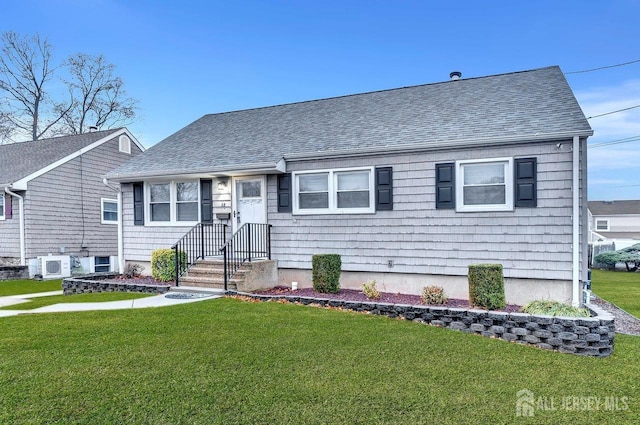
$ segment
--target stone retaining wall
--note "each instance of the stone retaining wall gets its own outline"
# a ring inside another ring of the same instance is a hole
[[[614,317],[597,306],[588,305],[595,317],[581,318],[573,318],[531,315],[524,313],[510,313],[481,310],[430,306],[332,300],[310,297],[302,297],[278,295],[261,295],[249,293],[231,292],[229,294],[244,296],[264,301],[281,300],[308,305],[312,304],[393,317],[402,317],[406,319],[473,334],[496,338],[517,343],[535,346],[539,348],[587,356],[606,357],[612,353],[614,344],[615,324]]]
[[[0,280],[26,279],[29,279],[29,275],[28,266],[0,266]]]
[[[170,285],[153,285],[122,282],[113,279],[118,274],[101,274],[101,275],[67,278],[63,280],[62,284],[64,296],[65,295],[100,292],[134,292],[162,294],[169,292]]]

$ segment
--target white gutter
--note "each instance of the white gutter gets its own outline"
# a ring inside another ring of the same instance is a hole
[[[21,196],[13,192],[7,187],[5,187],[4,192],[14,197],[18,198],[19,202],[19,226],[20,248],[20,263],[22,266],[26,265],[25,237],[24,209],[24,198]]]
[[[358,156],[366,154],[373,155],[388,155],[392,153],[413,153],[421,151],[430,151],[447,150],[453,148],[462,148],[478,146],[487,147],[504,145],[517,143],[518,144],[532,142],[548,142],[571,139],[573,137],[586,137],[593,134],[592,130],[584,131],[578,131],[547,133],[539,133],[526,135],[495,137],[489,137],[469,139],[445,140],[439,140],[426,142],[401,145],[379,146],[348,149],[340,150],[341,149],[301,153],[288,153],[284,155],[285,160],[302,160],[321,159],[340,158]]]
[[[103,178],[103,183],[108,187],[117,192],[118,213],[117,230],[117,242],[118,264],[118,272],[123,274],[125,267],[124,253],[123,240],[123,225],[122,216],[123,212],[122,199],[122,193],[120,187],[112,186],[106,178]]]
[[[572,215],[573,233],[573,268],[572,291],[572,305],[577,307],[581,304],[580,271],[580,207],[579,209],[580,193],[579,181],[580,173],[580,141],[579,136],[573,136],[573,177],[572,181],[573,193],[573,211]]]

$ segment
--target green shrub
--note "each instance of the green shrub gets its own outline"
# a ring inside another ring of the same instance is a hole
[[[617,251],[610,251],[599,254],[593,259],[597,263],[605,264],[610,269],[615,269],[617,263],[624,263],[627,271],[634,272],[640,268],[640,243]]]
[[[337,254],[320,254],[312,256],[312,277],[314,290],[323,293],[336,293],[339,291],[340,287],[339,281],[341,272],[341,256]]]
[[[376,287],[376,282],[377,281],[373,280],[363,284],[363,292],[368,299],[374,299],[378,300],[382,297],[380,292]]]
[[[501,264],[475,264],[468,267],[469,296],[470,304],[490,310],[501,309],[506,306],[503,273],[503,268]]]
[[[555,301],[543,300],[537,300],[529,303],[523,307],[522,311],[526,313],[533,314],[554,316],[575,317],[590,317],[591,315],[588,309],[584,308],[573,307],[569,305]]]
[[[166,248],[167,249],[157,249],[151,252],[151,269],[153,278],[159,281],[167,282],[175,280],[176,271],[175,268],[175,250]],[[180,274],[187,268],[187,256],[185,251],[179,251],[179,260]]]
[[[423,304],[436,305],[444,304],[448,299],[445,293],[443,288],[438,286],[425,286],[422,292],[421,299]]]

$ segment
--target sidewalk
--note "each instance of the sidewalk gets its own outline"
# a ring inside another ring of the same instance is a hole
[[[96,310],[112,310],[138,308],[160,307],[190,303],[211,299],[220,298],[222,294],[190,294],[191,298],[171,298],[187,292],[176,292],[178,291],[149,297],[131,300],[83,303],[61,303],[30,310],[0,310],[0,317],[5,317],[26,314],[31,314],[57,312],[91,311]],[[63,291],[55,291],[45,293],[17,295],[0,297],[0,307],[15,305],[27,302],[31,298],[35,298],[44,296],[61,295]]]

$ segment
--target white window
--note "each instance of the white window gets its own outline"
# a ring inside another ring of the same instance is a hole
[[[358,169],[343,169],[293,173],[294,189],[294,197],[293,214],[338,214],[371,213],[375,212],[374,203],[374,184],[373,167]]]
[[[513,210],[513,160],[509,158],[497,158],[499,159],[459,161],[455,164],[457,168],[456,185],[456,203],[458,211],[508,211]]]
[[[121,135],[119,138],[119,151],[125,153],[130,154],[131,152],[131,141],[129,137],[125,135]]]
[[[5,195],[1,193],[0,194],[0,220],[5,220]],[[6,200],[9,202],[11,202],[10,198]]]
[[[102,211],[101,220],[102,224],[118,224],[118,204],[117,200],[101,198],[101,213]]]
[[[610,229],[609,219],[597,219],[596,222],[596,231],[609,231]]]
[[[197,223],[199,220],[199,185],[198,181],[172,181],[168,182],[156,182],[146,184],[148,199],[146,212],[149,223],[158,224],[183,224],[188,225]]]

